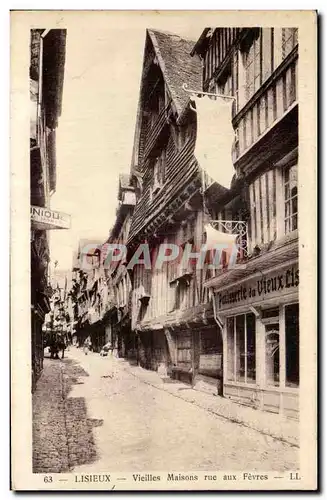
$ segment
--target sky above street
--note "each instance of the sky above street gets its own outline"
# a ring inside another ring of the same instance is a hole
[[[203,28],[195,17],[186,21],[182,13],[176,13],[174,17],[160,14],[139,14],[131,21],[126,13],[124,19],[121,12],[117,19],[108,18],[108,14],[94,18],[91,13],[84,13],[77,17],[65,19],[67,28],[66,58],[62,110],[57,131],[57,189],[51,200],[51,208],[70,214],[72,219],[71,230],[50,231],[51,263],[58,261],[58,269],[72,269],[72,252],[77,249],[79,239],[86,238],[105,241],[113,224],[117,205],[118,179],[119,173],[128,173],[130,169],[145,38],[146,27],[170,31],[185,37],[197,40]]]

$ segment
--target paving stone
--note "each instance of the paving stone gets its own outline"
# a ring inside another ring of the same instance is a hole
[[[299,465],[298,448],[273,437],[269,434],[265,435],[252,428],[246,428],[232,420],[234,410],[230,405],[223,410],[231,412],[223,418],[215,412],[220,403],[216,397],[202,394],[192,390],[182,390],[185,384],[164,384],[157,375],[116,360],[103,358],[93,352],[86,356],[77,349],[71,349],[65,360],[45,360],[43,372],[33,396],[33,472],[99,472],[159,470],[179,471],[188,470],[273,470],[280,471],[297,469]]]

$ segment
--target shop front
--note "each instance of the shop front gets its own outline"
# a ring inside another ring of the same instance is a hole
[[[171,336],[175,347],[173,357],[172,355],[173,364],[171,372],[173,379],[183,381],[181,382],[192,384],[194,375],[194,335],[189,327],[187,330],[186,326],[176,330],[172,329]]]
[[[142,367],[150,370],[157,371],[163,376],[167,376],[171,362],[167,341],[164,331],[161,326],[161,328],[137,330],[135,336],[135,340],[137,343],[137,363]]]
[[[298,260],[256,272],[247,278],[226,286],[214,289],[214,306],[216,317],[222,326],[223,338],[223,362],[224,395],[241,403],[272,412],[281,413],[289,417],[298,418],[299,390],[299,305],[298,301],[299,277]]]
[[[194,379],[193,384],[195,389],[217,395],[223,395],[223,341],[221,331],[217,324],[215,323],[207,326],[203,325],[200,329],[193,331],[194,343]]]
[[[203,323],[199,320],[177,329],[166,329],[166,336],[172,363],[171,374],[173,378],[192,385],[196,389],[214,394],[222,395],[223,385],[223,346],[222,337],[220,329],[213,318]]]

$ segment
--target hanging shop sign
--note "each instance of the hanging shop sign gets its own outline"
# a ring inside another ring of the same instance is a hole
[[[220,312],[225,310],[244,305],[249,305],[275,297],[283,297],[297,290],[299,286],[299,272],[298,265],[294,265],[286,268],[262,275],[263,276],[253,278],[243,282],[236,286],[215,293],[215,298],[216,310]]]
[[[31,206],[30,212],[31,214],[31,221],[33,229],[47,230],[54,229],[70,229],[71,221],[71,216],[65,213],[56,211],[43,207]]]

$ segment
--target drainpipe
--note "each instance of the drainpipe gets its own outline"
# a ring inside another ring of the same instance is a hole
[[[223,348],[222,357],[222,361],[221,365],[222,371],[221,386],[218,390],[218,395],[223,397],[224,393],[224,373],[225,369],[224,364],[224,351],[225,347],[224,342],[223,328],[224,326],[222,318],[217,314],[215,298],[215,295],[212,288],[212,298],[213,304],[214,318],[218,326],[219,326],[221,335]]]
[[[214,318],[216,322],[222,331],[224,324],[223,326],[223,321],[221,317],[221,316],[218,315],[216,309],[215,295],[213,291],[212,289],[212,298],[213,304]]]

